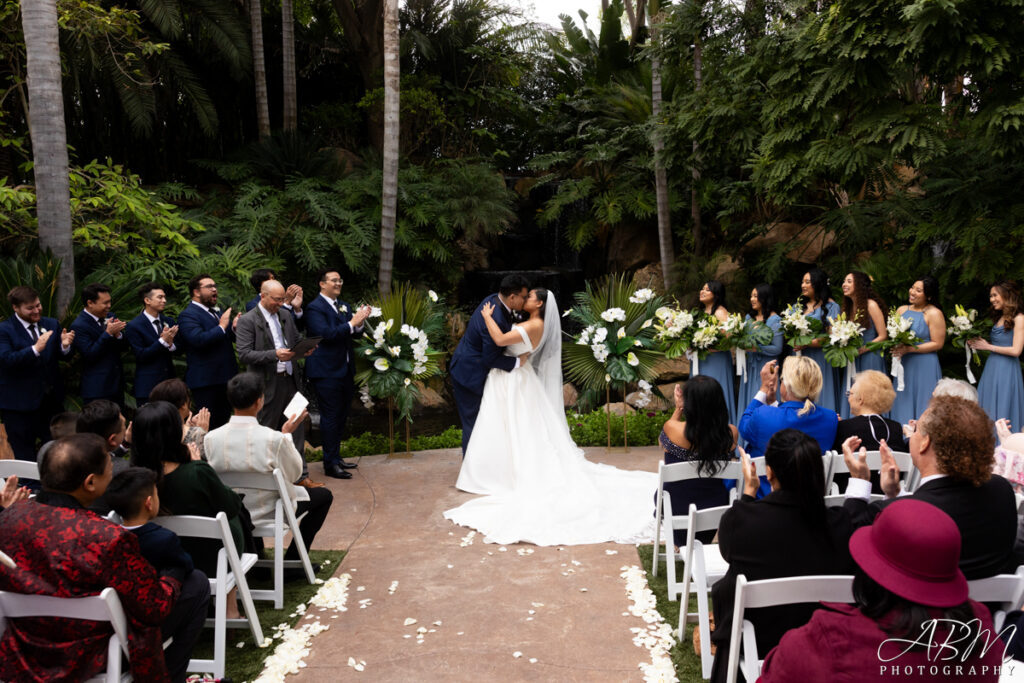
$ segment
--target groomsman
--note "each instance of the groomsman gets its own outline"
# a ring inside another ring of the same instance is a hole
[[[318,274],[320,294],[306,305],[305,314],[307,333],[312,337],[323,337],[317,348],[307,361],[305,368],[316,393],[321,416],[320,425],[322,433],[325,475],[336,478],[347,479],[353,475],[345,470],[357,467],[355,463],[345,463],[340,456],[340,446],[353,397],[355,368],[352,340],[363,335],[363,324],[371,310],[367,305],[353,313],[347,303],[339,299],[343,281],[337,269],[323,269]]]
[[[129,322],[125,331],[125,335],[136,359],[136,372],[133,392],[139,407],[146,402],[151,391],[156,384],[176,376],[172,359],[172,355],[181,351],[174,341],[179,328],[172,318],[164,314],[166,303],[166,294],[162,286],[154,281],[141,286],[138,292],[144,306],[143,311]]]
[[[16,286],[9,292],[8,299],[15,314],[0,323],[0,416],[6,428],[8,439],[17,460],[36,461],[36,446],[50,440],[49,424],[52,417],[63,411],[64,387],[59,365],[60,357],[70,354],[75,332],[61,329],[58,320],[42,316],[42,307],[37,292],[28,286]]]
[[[83,359],[80,391],[84,404],[99,399],[109,400],[120,405],[124,404],[124,383],[121,353],[128,345],[123,332],[127,323],[110,313],[111,305],[110,287],[93,282],[82,290],[84,309],[71,325],[71,330],[75,332],[74,349],[80,353]]]
[[[201,273],[190,280],[189,287],[192,299],[179,314],[177,338],[184,348],[187,364],[185,380],[192,393],[197,412],[204,407],[210,411],[210,428],[214,429],[226,423],[230,417],[231,409],[226,397],[226,384],[237,372],[235,353],[232,343],[234,336],[231,320],[231,307],[222,312],[216,305],[218,296],[216,285],[212,277]]]
[[[287,295],[284,286],[276,280],[268,279],[261,284],[260,304],[239,318],[236,330],[237,348],[240,362],[248,366],[247,370],[262,377],[264,402],[257,415],[258,423],[279,432],[286,421],[284,410],[298,391],[300,384],[300,369],[295,354],[289,349],[300,339],[294,317],[282,308]],[[309,478],[305,455],[304,423],[300,423],[291,433],[296,450],[302,459],[302,473],[296,483],[307,488],[323,486]]]

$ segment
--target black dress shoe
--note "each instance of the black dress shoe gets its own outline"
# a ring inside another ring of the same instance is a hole
[[[353,469],[358,467],[358,463],[350,463],[342,459],[339,464],[341,468],[346,469]]]
[[[284,570],[283,576],[284,582],[290,582],[304,580],[308,580],[304,570],[302,567],[292,567]],[[311,563],[314,575],[320,572],[321,565],[317,563]]]
[[[338,466],[327,466],[325,469],[325,475],[329,477],[341,479],[351,479],[353,474]]]

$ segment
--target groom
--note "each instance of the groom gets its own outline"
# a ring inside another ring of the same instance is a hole
[[[466,330],[452,358],[449,368],[455,402],[462,426],[462,448],[464,457],[480,407],[488,372],[493,368],[511,371],[519,367],[520,359],[503,355],[503,349],[495,344],[488,332],[480,310],[485,302],[495,306],[494,318],[502,332],[509,332],[515,320],[515,312],[521,311],[529,292],[527,280],[520,274],[510,274],[501,281],[498,293],[487,297],[476,309],[468,322]]]

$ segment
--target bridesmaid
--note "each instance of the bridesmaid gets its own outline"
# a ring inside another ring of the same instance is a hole
[[[718,381],[723,390],[731,424],[737,424],[736,407],[734,385],[734,366],[731,352],[725,351],[713,351],[703,360],[699,361],[697,375],[709,376]],[[723,284],[716,280],[708,280],[699,292],[700,308],[707,314],[712,315],[720,322],[724,322],[728,316],[728,312],[725,306],[725,289]]]
[[[778,360],[783,348],[783,336],[780,317],[776,311],[774,293],[771,285],[763,283],[755,286],[750,295],[751,309],[746,318],[766,325],[774,331],[771,342],[765,345],[760,345],[755,349],[748,349],[746,355],[746,376],[740,383],[737,410],[742,414],[760,388],[760,370],[769,361]]]
[[[827,275],[820,268],[813,268],[805,273],[801,285],[801,302],[804,306],[804,315],[822,320],[824,333],[828,333],[832,322],[840,313],[839,305],[832,299]],[[822,376],[822,388],[817,404],[838,413],[839,399],[837,372],[825,359],[819,341],[808,345],[793,348],[818,363]]]
[[[903,305],[897,310],[900,316],[912,321],[912,330],[922,341],[915,346],[902,345],[892,349],[892,356],[902,358],[905,375],[905,389],[898,392],[890,413],[891,419],[906,425],[910,420],[919,418],[927,407],[936,384],[942,375],[937,353],[945,345],[946,329],[943,313],[937,306],[939,287],[937,280],[930,276],[925,276],[913,283],[909,291],[909,305]]]
[[[1020,289],[1014,281],[1001,281],[990,289],[990,300],[994,324],[989,341],[979,339],[970,341],[969,345],[975,350],[992,352],[986,361],[978,387],[979,403],[992,420],[1007,419],[1016,432],[1024,428],[1024,383],[1018,358],[1024,348],[1024,314]]]
[[[869,276],[860,271],[852,271],[846,275],[842,284],[842,291],[844,296],[842,310],[847,319],[855,322],[865,329],[863,336],[865,344],[872,341],[883,341],[887,338],[885,305],[881,298],[873,289]],[[881,353],[868,351],[866,346],[859,349],[859,355],[855,362],[854,370],[858,373],[868,370],[876,370],[886,374],[886,365]],[[840,395],[840,415],[844,420],[852,415],[846,394],[844,381]],[[844,370],[839,374],[843,377]]]

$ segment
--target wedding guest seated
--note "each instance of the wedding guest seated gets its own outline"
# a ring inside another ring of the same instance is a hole
[[[191,556],[183,550],[179,537],[172,531],[151,521],[159,515],[160,504],[156,472],[144,467],[130,467],[119,474],[114,476],[107,490],[106,496],[112,509],[121,517],[123,527],[134,534],[139,540],[140,549],[144,557],[159,571],[169,568],[181,568],[186,576],[195,569]]]
[[[157,473],[162,514],[214,517],[221,511],[227,515],[236,550],[239,554],[255,550],[251,540],[251,524],[239,495],[224,485],[210,465],[199,459],[198,450],[183,443],[183,423],[179,412],[172,404],[162,401],[152,401],[138,409],[133,423],[131,452],[133,465],[147,468]],[[209,576],[216,575],[217,557],[222,544],[216,539],[182,538],[182,545],[192,558],[196,568]],[[227,618],[239,618],[239,614],[233,589],[228,596]]]
[[[852,417],[839,421],[832,449],[841,452],[843,442],[851,436],[858,436],[863,446],[869,451],[878,450],[880,442],[884,440],[893,451],[906,452],[908,447],[904,438],[902,425],[886,416],[897,396],[891,381],[884,373],[874,370],[867,370],[856,375],[854,383],[847,394]],[[836,475],[835,481],[840,491],[844,491],[850,476],[844,473]],[[872,493],[881,493],[878,472],[872,472]]]
[[[50,419],[50,433],[51,439],[43,444],[40,448],[37,454],[37,465],[41,466],[42,460],[45,453],[51,445],[61,438],[72,435],[77,432],[77,421],[80,413],[69,411],[56,414]]]
[[[180,569],[170,568],[159,574],[141,554],[136,536],[86,509],[105,491],[112,477],[112,464],[104,440],[93,434],[78,434],[60,439],[47,453],[41,468],[42,490],[34,500],[19,502],[0,514],[0,548],[16,562],[17,568],[0,570],[0,590],[64,597],[95,596],[108,586],[116,589],[128,620],[129,638],[129,666],[134,681],[183,681],[195,638],[204,621],[209,600],[209,582],[198,571],[186,578]],[[11,681],[86,680],[106,667],[107,642],[112,632],[108,623],[50,618],[9,619],[0,641],[0,679]],[[170,636],[174,640],[165,652],[161,644]]]
[[[747,441],[747,449],[752,459],[763,455],[769,439],[780,430],[788,428],[796,429],[810,436],[818,443],[821,455],[830,449],[834,441],[838,423],[838,415],[834,411],[817,404],[823,383],[821,371],[816,361],[804,356],[791,356],[786,358],[782,368],[782,378],[779,384],[780,404],[775,405],[777,362],[773,360],[765,364],[761,371],[761,389],[745,410],[739,424],[739,435]]]
[[[696,462],[700,478],[668,483],[663,490],[671,497],[673,515],[685,514],[691,503],[699,509],[729,504],[729,492],[723,480],[708,478],[719,472],[732,457],[737,441],[737,428],[728,422],[728,413],[722,387],[716,380],[708,376],[696,376],[689,379],[684,386],[677,384],[674,390],[675,411],[663,427],[658,439],[664,451],[664,463],[669,464],[681,462]],[[679,548],[686,544],[686,530],[674,530],[674,543]],[[715,531],[697,533],[697,538],[705,544],[713,540]]]
[[[113,462],[115,476],[129,466],[126,458],[128,451],[124,444],[127,432],[127,424],[120,407],[117,403],[104,399],[97,399],[86,404],[78,416],[76,427],[76,433],[93,433],[103,438],[107,445],[107,449]]]
[[[158,383],[149,394],[148,401],[167,401],[177,408],[184,423],[187,427],[184,442],[188,446],[194,445],[198,448],[200,459],[206,460],[204,445],[204,440],[209,428],[210,414],[208,408],[201,408],[195,415],[191,411],[191,397],[186,383],[182,379],[173,378]]]
[[[303,421],[307,415],[305,411],[287,420],[280,431],[258,424],[257,415],[263,406],[263,378],[256,373],[246,372],[235,376],[227,383],[227,396],[234,412],[227,424],[208,433],[204,442],[210,464],[217,472],[249,472],[270,473],[276,468],[280,469],[288,485],[290,501],[297,517],[305,515],[298,524],[305,544],[309,548],[327,516],[334,496],[327,487],[308,488],[291,484],[302,475],[302,459],[295,447],[290,435]],[[238,490],[244,497],[244,503],[255,525],[272,524],[277,493],[243,488]],[[285,553],[285,559],[292,560],[300,559],[294,539]],[[286,579],[305,577],[301,569],[295,570],[286,570]],[[262,551],[262,539],[256,538],[256,547]]]
[[[742,573],[750,581],[791,576],[850,573],[851,564],[847,544],[854,529],[847,513],[843,508],[826,507],[824,499],[824,476],[819,445],[810,435],[788,427],[775,433],[768,442],[765,453],[765,462],[772,493],[760,500],[753,499],[759,485],[755,467],[742,451],[746,473],[743,496],[723,516],[719,529],[719,545],[722,556],[729,564],[728,573],[712,587],[712,601],[716,627],[711,639],[717,646],[711,681],[725,681],[726,674],[736,577]],[[759,654],[773,648],[787,630],[805,624],[819,605],[808,603],[747,611],[746,618],[755,625]]]
[[[978,391],[974,386],[963,380],[948,378],[942,378],[937,383],[932,393],[932,397],[945,396],[949,396],[961,398],[978,404]]]
[[[921,474],[921,483],[910,497],[934,505],[951,517],[959,529],[962,541],[959,567],[969,581],[1015,570],[1012,551],[1017,528],[1016,500],[1011,486],[1005,478],[992,474],[995,441],[993,423],[978,404],[962,398],[941,396],[932,399],[924,414],[917,420],[909,437],[909,451],[913,462]],[[885,444],[881,448],[883,462],[880,484],[888,499],[869,504],[869,473],[866,463],[848,457],[861,446],[857,437],[851,437],[842,445],[852,473],[846,496],[855,500],[857,524],[870,524],[881,511],[901,493],[897,467]]]
[[[805,626],[787,632],[763,662],[761,683],[838,680],[851,681],[883,680],[924,682],[969,680],[994,682],[1000,679],[1003,647],[994,634],[992,618],[986,607],[968,598],[968,583],[958,566],[961,542],[956,523],[940,510],[919,500],[901,500],[883,511],[872,526],[856,530],[848,544],[855,566],[853,589],[856,605],[824,603]],[[988,649],[986,637],[995,643]]]

